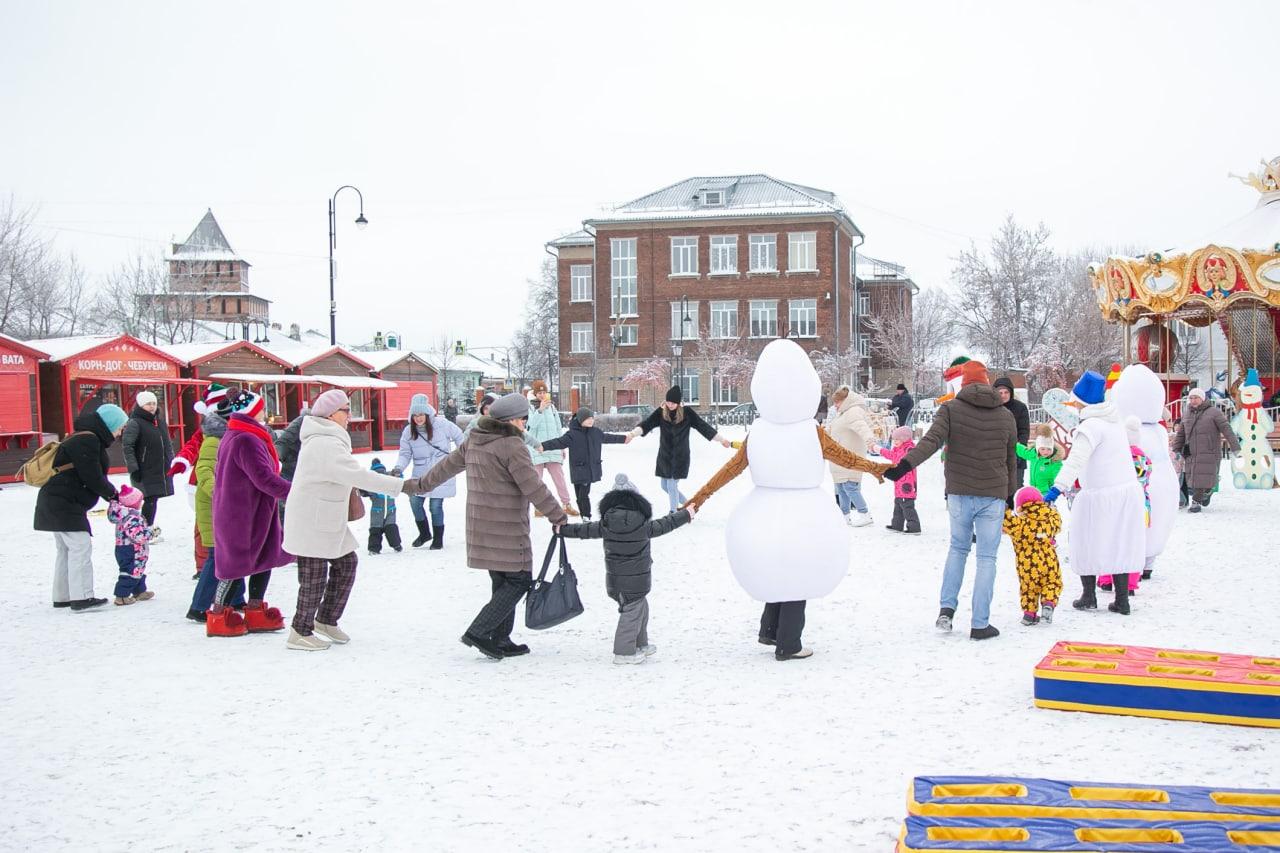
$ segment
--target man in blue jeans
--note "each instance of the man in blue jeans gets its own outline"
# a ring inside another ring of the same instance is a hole
[[[970,360],[961,366],[962,386],[957,396],[937,409],[931,429],[901,461],[884,473],[887,478],[896,481],[945,446],[944,474],[951,528],[950,548],[945,565],[936,627],[944,631],[951,631],[969,551],[976,539],[977,567],[972,601],[971,638],[978,640],[999,636],[999,631],[988,622],[1006,499],[1017,487],[1016,427],[1014,418],[991,385],[984,364]]]

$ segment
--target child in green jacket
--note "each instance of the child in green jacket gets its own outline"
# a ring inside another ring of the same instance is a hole
[[[1018,444],[1015,449],[1018,457],[1028,462],[1030,485],[1044,493],[1051,488],[1063,464],[1065,454],[1061,446],[1054,441],[1051,428],[1046,424],[1038,424],[1036,428],[1036,437],[1032,446]]]

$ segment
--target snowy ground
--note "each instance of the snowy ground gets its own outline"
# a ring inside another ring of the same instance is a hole
[[[940,637],[932,626],[947,535],[937,460],[921,471],[923,536],[908,539],[883,530],[892,502],[891,486],[866,485],[877,525],[849,532],[852,570],[834,596],[809,604],[805,642],[817,652],[809,661],[780,664],[755,639],[760,606],[740,592],[723,557],[725,518],[750,481],[745,476],[710,502],[693,526],[656,542],[651,631],[659,655],[641,667],[614,667],[610,647],[615,611],[604,594],[599,543],[570,543],[588,611],[581,618],[544,634],[518,630],[533,654],[494,664],[457,641],[488,592],[488,576],[463,566],[462,497],[447,503],[448,543],[444,551],[361,556],[361,573],[344,623],[353,643],[315,654],[286,651],[282,634],[213,640],[184,618],[191,590],[190,510],[182,497],[162,501],[159,522],[166,532],[152,559],[153,602],[80,615],[49,607],[52,538],[29,529],[35,490],[7,485],[0,493],[0,549],[8,591],[0,640],[0,848],[40,850],[378,849],[471,850],[892,850],[909,780],[924,773],[1023,774],[1083,780],[1280,788],[1280,739],[1270,730],[1038,710],[1032,707],[1032,668],[1056,639],[1118,642],[1276,655],[1280,621],[1272,545],[1280,495],[1223,490],[1206,514],[1180,517],[1168,552],[1135,600],[1131,618],[1063,610],[1052,627],[1020,627],[1011,550],[1002,544],[993,619],[1003,636],[977,644],[963,631]],[[665,504],[652,470],[656,436],[605,450],[606,479],[625,469],[659,508]],[[97,593],[108,596],[114,579],[107,522],[97,517]],[[730,455],[720,447],[696,441],[690,492]],[[277,571],[268,598],[291,616],[297,583],[288,568]],[[535,551],[546,546],[548,527],[536,521]],[[400,499],[401,530],[412,527],[406,499]],[[969,583],[957,621],[967,626]]]

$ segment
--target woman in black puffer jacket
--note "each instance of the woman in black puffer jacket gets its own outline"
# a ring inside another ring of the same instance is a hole
[[[143,493],[144,499],[141,511],[149,526],[155,524],[158,499],[174,494],[168,471],[173,459],[173,451],[167,424],[158,411],[158,398],[150,390],[136,394],[136,403],[123,434],[123,452],[132,485]]]
[[[651,589],[651,570],[650,539],[670,532],[692,520],[694,511],[692,507],[674,512],[660,519],[652,520],[652,507],[624,473],[615,478],[614,487],[600,502],[601,521],[564,525],[559,532],[566,537],[587,539],[600,538],[604,540],[607,594],[619,604],[619,619],[614,641],[614,662],[619,664],[642,663],[646,657],[656,652],[656,646],[649,644],[647,633],[648,612],[647,595]]]

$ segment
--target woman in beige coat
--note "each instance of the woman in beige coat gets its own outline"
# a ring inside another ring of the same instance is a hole
[[[875,438],[865,398],[851,391],[847,385],[841,385],[832,397],[833,411],[826,428],[833,439],[844,448],[860,456],[866,457]],[[868,507],[861,493],[861,472],[841,467],[832,461],[830,467],[838,503],[847,523],[852,527],[863,527],[873,523]]]
[[[530,413],[527,400],[520,393],[511,393],[492,403],[488,416],[478,418],[466,441],[415,483],[420,492],[429,492],[465,471],[467,475],[466,540],[468,566],[490,572],[491,598],[461,637],[461,642],[496,660],[529,653],[529,646],[511,641],[516,606],[532,585],[532,545],[530,539],[529,503],[542,512],[556,529],[568,520],[564,509],[543,483],[534,467],[522,435]]]
[[[345,644],[351,639],[338,625],[355,582],[358,543],[347,525],[353,488],[383,494],[416,493],[415,482],[372,472],[354,458],[347,426],[350,415],[350,402],[344,391],[333,389],[318,396],[300,429],[300,449],[291,489],[285,505],[283,549],[297,557],[299,587],[297,607],[286,647],[298,650],[324,650],[332,643]]]

